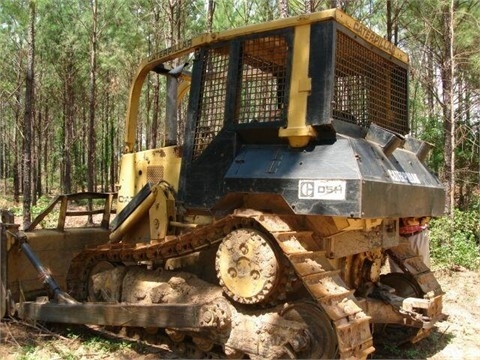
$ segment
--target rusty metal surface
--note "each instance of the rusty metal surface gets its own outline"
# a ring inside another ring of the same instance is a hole
[[[43,211],[36,217],[25,231],[33,231],[48,215],[52,213],[55,208],[59,207],[60,212],[58,216],[57,230],[63,231],[66,226],[66,217],[85,216],[92,217],[96,215],[100,217],[100,227],[107,229],[110,221],[110,214],[113,212],[112,207],[112,203],[117,194],[111,193],[81,192],[83,193],[77,193],[57,196],[44,211]],[[90,205],[88,209],[84,211],[76,210],[74,211],[69,209],[69,204],[78,202],[82,200],[88,200]],[[102,200],[104,205],[92,205],[93,200]]]
[[[206,328],[217,328],[220,323],[226,324],[231,320],[228,311],[221,311],[224,317],[220,320],[213,310],[216,304],[152,304],[148,305],[142,304],[107,303],[63,304],[51,303],[24,302],[20,304],[20,313],[22,318],[51,322],[116,326],[151,327]]]
[[[218,279],[225,292],[236,301],[245,304],[261,303],[273,297],[281,277],[281,269],[274,251],[263,234],[253,229],[237,229],[228,234],[222,242],[217,252],[215,264]]]
[[[286,221],[277,216],[264,214],[255,218],[260,223],[266,225],[277,240],[285,255],[290,259],[293,266],[305,286],[312,296],[321,306],[333,322],[337,336],[339,354],[341,358],[365,358],[374,351],[372,336],[370,330],[370,319],[357,304],[352,290],[348,289],[340,276],[340,271],[330,265],[325,255],[322,256],[321,247],[313,240],[311,232],[303,232],[297,233],[294,228],[290,228]]]

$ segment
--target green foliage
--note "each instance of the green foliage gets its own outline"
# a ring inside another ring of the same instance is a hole
[[[36,346],[32,345],[27,345],[22,347],[21,352],[18,358],[20,360],[31,360],[36,359],[37,355],[36,354]]]
[[[47,196],[43,196],[38,199],[36,204],[31,208],[32,217],[34,218],[40,214],[44,209],[48,207],[52,200],[52,198]],[[0,209],[6,209],[12,212],[14,216],[19,217],[23,215],[22,204],[16,204],[12,201],[7,200],[0,202]],[[58,217],[58,212],[56,216]]]
[[[98,353],[99,352],[107,354],[110,353],[115,352],[122,349],[126,349],[131,347],[131,343],[121,341],[111,340],[106,339],[101,337],[93,337],[86,339],[83,343],[88,349],[93,350]]]
[[[31,208],[32,219],[34,219],[43,211],[49,206],[53,199],[51,197],[43,196],[38,199],[36,204]],[[43,228],[55,228],[58,222],[58,217],[59,211],[55,209],[51,214],[44,219],[39,225]]]
[[[477,211],[468,211],[464,212],[456,209],[453,217],[443,217],[432,221],[430,225],[431,255],[434,266],[438,268],[450,267],[456,265],[462,266],[468,269],[476,270],[480,268],[480,250],[479,246],[480,226],[480,213]]]
[[[133,344],[127,342],[110,340],[96,336],[92,336],[85,334],[81,336],[73,334],[67,334],[73,346],[69,347],[62,342],[58,342],[54,339],[50,339],[39,342],[33,342],[22,347],[15,359],[22,360],[40,360],[53,358],[57,358],[67,360],[78,360],[86,358],[110,358],[111,354],[119,351],[131,349]]]

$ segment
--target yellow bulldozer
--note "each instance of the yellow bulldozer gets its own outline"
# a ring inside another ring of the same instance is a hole
[[[59,323],[92,324],[134,332],[149,339],[164,336],[174,343],[188,342],[201,354],[216,353],[228,358],[367,358],[374,350],[374,338],[401,333],[406,341],[417,341],[426,336],[442,315],[442,289],[429,268],[398,232],[401,218],[427,219],[444,213],[444,188],[424,163],[430,145],[409,136],[408,99],[408,55],[340,10],[334,9],[200,36],[179,43],[147,59],[140,66],[131,87],[126,118],[124,152],[121,160],[117,193],[81,193],[60,195],[25,229],[19,229],[8,212],[1,213],[1,315]],[[151,71],[161,75],[166,117],[157,133],[163,137],[162,147],[137,151],[137,119],[144,82]],[[91,216],[94,225],[70,226],[69,218]],[[389,257],[402,271],[391,273],[385,263]],[[56,215],[55,226],[43,227],[46,217]],[[71,206],[83,200],[93,204],[82,210]]]

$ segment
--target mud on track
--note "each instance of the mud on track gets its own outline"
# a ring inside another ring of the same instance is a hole
[[[27,324],[14,320],[6,320],[0,322],[0,359],[12,360],[21,359],[49,360],[54,359],[83,359],[96,360],[113,358],[118,359],[134,359],[147,360],[181,358],[185,357],[180,349],[172,349],[165,345],[153,347],[135,342],[120,341],[101,337],[98,332],[93,332],[81,326],[46,326],[42,324]],[[474,272],[460,268],[452,269],[437,271],[436,275],[443,289],[446,293],[444,297],[444,312],[448,315],[447,319],[437,325],[432,334],[427,338],[414,345],[409,344],[397,347],[389,345],[377,346],[377,350],[371,358],[399,358],[444,360],[451,359],[477,359],[480,353],[480,271]]]

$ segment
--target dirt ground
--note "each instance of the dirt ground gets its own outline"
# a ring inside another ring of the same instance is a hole
[[[399,347],[393,347],[386,345],[378,348],[374,355],[375,358],[400,358],[446,360],[457,359],[480,359],[480,271],[474,272],[458,267],[453,269],[437,271],[436,276],[445,294],[443,298],[443,312],[448,316],[445,320],[438,323],[429,337],[422,340],[416,344],[409,344]]]
[[[86,332],[84,327],[75,327],[47,328],[38,324],[34,325],[25,324],[11,319],[5,319],[0,325],[0,359],[14,360],[19,359],[86,359],[93,360],[114,358],[119,359],[134,359],[147,360],[173,358],[182,358],[182,353],[164,346],[151,347],[135,342],[120,341],[102,338],[98,333]],[[447,319],[438,324],[430,336],[414,345],[409,344],[398,347],[389,345],[378,347],[376,352],[372,358],[388,358],[433,359],[437,360],[450,359],[475,359],[480,358],[480,272],[473,272],[460,268],[438,271],[436,275],[446,293],[444,297],[444,313],[448,315]]]

